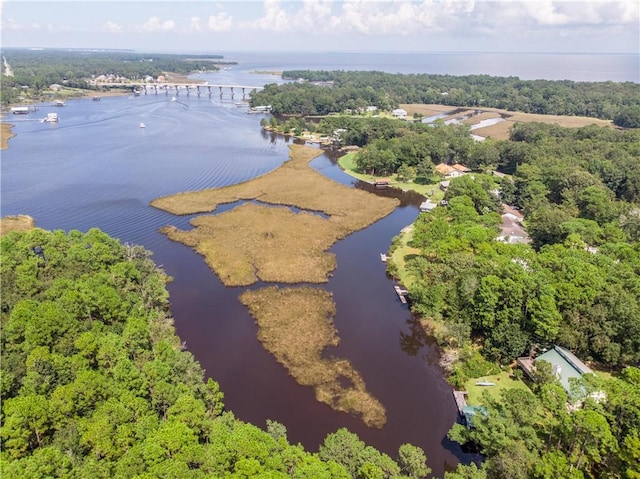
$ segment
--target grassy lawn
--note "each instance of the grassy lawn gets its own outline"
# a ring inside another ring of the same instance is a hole
[[[469,380],[466,384],[466,390],[468,394],[467,399],[468,404],[476,406],[481,405],[481,396],[484,391],[487,391],[493,398],[499,398],[501,390],[516,388],[529,390],[528,386],[521,380],[516,379],[509,377],[509,371],[504,371],[499,374],[495,375],[486,376]],[[495,386],[479,386],[475,384],[484,381],[495,383]]]
[[[419,184],[412,182],[405,182],[397,181],[396,175],[393,175],[389,178],[390,182],[390,186],[407,191],[414,191],[425,196],[430,198],[434,201],[438,201],[442,199],[444,194],[440,189],[437,183],[423,184]],[[350,152],[343,156],[338,161],[339,164],[346,173],[356,178],[369,183],[373,183],[380,178],[372,175],[363,174],[356,172],[355,156],[356,152]]]
[[[411,228],[401,234],[400,238],[400,242],[398,246],[391,256],[391,260],[397,267],[397,275],[399,280],[405,287],[409,287],[411,284],[413,279],[406,269],[406,263],[407,259],[420,254],[420,250],[416,248],[409,246],[408,243],[413,237],[413,229]]]

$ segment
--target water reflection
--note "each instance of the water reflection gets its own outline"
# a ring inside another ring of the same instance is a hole
[[[428,344],[428,337],[418,319],[414,317],[412,317],[405,322],[409,328],[409,332],[401,331],[399,340],[401,349],[410,356],[416,356],[419,351]]]

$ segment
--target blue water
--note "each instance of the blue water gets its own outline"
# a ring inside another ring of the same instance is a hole
[[[226,59],[240,61],[240,69],[252,68],[256,70],[275,71],[301,69],[324,70],[347,70],[380,71],[406,74],[417,73],[460,75],[483,74],[494,76],[514,76],[524,80],[546,79],[553,80],[633,82],[640,83],[640,56],[636,54],[518,53],[268,53],[230,53],[225,55]]]

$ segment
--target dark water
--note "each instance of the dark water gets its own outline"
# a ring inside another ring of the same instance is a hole
[[[382,430],[367,429],[358,418],[336,412],[314,400],[312,389],[297,385],[256,339],[256,325],[238,299],[244,288],[225,288],[196,253],[156,232],[166,223],[187,229],[190,217],[176,217],[147,206],[153,198],[183,191],[234,184],[271,171],[288,157],[288,141],[259,131],[259,115],[248,115],[234,104],[243,98],[180,95],[175,102],[163,94],[136,97],[106,98],[101,101],[71,100],[64,109],[44,105],[26,117],[8,118],[15,126],[9,149],[1,152],[1,215],[28,214],[35,218],[38,226],[48,229],[81,230],[97,227],[124,242],[139,244],[154,252],[154,258],[174,279],[169,288],[177,332],[209,375],[220,382],[228,407],[240,418],[263,427],[267,418],[282,422],[287,427],[290,440],[314,452],[327,434],[344,425],[370,444],[395,457],[399,446],[407,441],[423,448],[436,475],[460,462],[473,459],[445,438],[456,416],[451,390],[437,365],[437,350],[416,328],[406,306],[399,303],[378,253],[387,251],[393,237],[416,218],[421,197],[405,196],[395,212],[368,228],[341,241],[333,247],[338,266],[326,288],[333,293],[337,309],[335,324],[342,342],[329,353],[350,359],[361,373],[370,391],[387,407],[388,422]],[[281,81],[275,76],[249,73],[256,70],[279,70],[292,67],[290,56],[281,64],[278,55],[202,77],[213,82],[258,85]],[[313,161],[313,166],[332,179],[361,188],[325,155]],[[58,125],[37,122],[52,110],[61,116]],[[318,69],[334,65],[336,56],[318,60]],[[388,70],[395,65],[384,62],[369,69]],[[376,194],[395,194],[384,190]],[[295,68],[307,67],[301,62]]]
[[[2,215],[25,213],[35,217],[38,226],[48,229],[81,230],[97,227],[124,242],[140,244],[153,251],[155,260],[175,279],[169,286],[172,308],[178,333],[209,375],[220,381],[228,406],[240,418],[264,427],[267,417],[286,424],[291,442],[301,442],[307,449],[315,451],[326,435],[344,425],[361,436],[363,440],[395,456],[399,445],[408,441],[424,448],[435,472],[441,474],[445,467],[453,467],[463,455],[455,444],[449,444],[444,437],[456,418],[451,392],[437,365],[437,352],[423,337],[412,333],[409,310],[398,301],[378,254],[387,250],[393,237],[417,216],[420,196],[406,196],[397,211],[365,230],[357,232],[334,246],[338,267],[326,288],[333,292],[337,308],[335,323],[342,343],[330,353],[350,359],[362,374],[370,390],[388,409],[388,424],[381,430],[367,429],[358,418],[336,412],[314,400],[312,389],[297,385],[256,339],[256,325],[237,298],[244,288],[225,288],[198,255],[185,246],[170,242],[156,230],[167,223],[188,229],[188,217],[176,217],[147,206],[153,198],[177,192],[238,183],[274,169],[288,157],[288,141],[259,131],[259,115],[248,115],[229,99],[182,96],[174,103],[169,96],[106,98],[101,101],[71,100],[64,109],[44,105],[26,118],[13,118],[16,136],[2,155]],[[353,184],[353,179],[344,174],[327,155],[313,161],[314,167],[336,181]],[[52,110],[61,116],[58,125],[36,122]]]

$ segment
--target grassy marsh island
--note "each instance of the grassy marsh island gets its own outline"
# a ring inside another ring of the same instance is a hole
[[[9,144],[9,139],[16,135],[12,132],[12,125],[7,123],[2,122],[0,125],[0,149],[4,149],[8,148]]]
[[[322,150],[302,145],[291,145],[290,159],[273,172],[241,184],[222,188],[183,193],[153,200],[151,206],[179,215],[212,212],[218,205],[243,200],[258,200],[263,203],[281,206],[276,208],[263,205],[247,204],[216,216],[200,216],[190,222],[195,228],[187,232],[168,225],[160,230],[171,239],[188,245],[204,256],[207,263],[227,286],[242,286],[252,284],[259,280],[286,283],[308,282],[317,283],[326,282],[328,275],[335,267],[335,257],[326,251],[337,241],[372,224],[392,212],[399,203],[396,199],[380,197],[336,183],[311,168],[308,164],[312,159],[322,154]],[[302,209],[301,213],[293,213],[288,206]]]
[[[170,225],[160,230],[171,239],[191,247],[205,258],[206,262],[226,286],[246,286],[259,281],[286,283],[324,283],[336,266],[335,256],[327,251],[337,241],[372,224],[392,212],[399,203],[397,199],[381,197],[334,182],[311,168],[308,162],[322,154],[322,150],[304,145],[291,145],[289,160],[272,172],[244,183],[222,188],[183,193],[154,200],[150,205],[177,215],[212,212],[221,204],[257,200],[264,204],[246,203],[222,214],[199,216],[191,220],[192,230],[186,232]],[[330,292],[312,287],[292,288],[269,287],[243,293],[239,300],[249,308],[259,327],[259,340],[301,385],[314,387],[317,399],[336,410],[360,415],[364,423],[372,427],[382,427],[386,421],[386,412],[380,402],[369,394],[361,376],[346,359],[321,357],[326,346],[337,345],[339,340],[331,320],[336,311]],[[290,206],[303,211],[291,211]]]
[[[332,321],[336,309],[331,297],[331,293],[324,290],[307,286],[303,287],[281,288],[273,286],[256,290],[247,291],[240,296],[240,300],[249,310],[259,327],[258,338],[266,349],[273,354],[278,362],[285,366],[299,384],[313,387],[318,401],[325,403],[336,410],[360,415],[367,426],[380,428],[386,423],[386,412],[381,403],[367,391],[364,381],[348,360],[337,358],[322,358],[322,352],[329,346],[338,346],[339,339]]]
[[[11,215],[0,218],[0,237],[8,234],[14,231],[23,232],[29,231],[35,227],[35,220],[31,216],[25,215]]]

